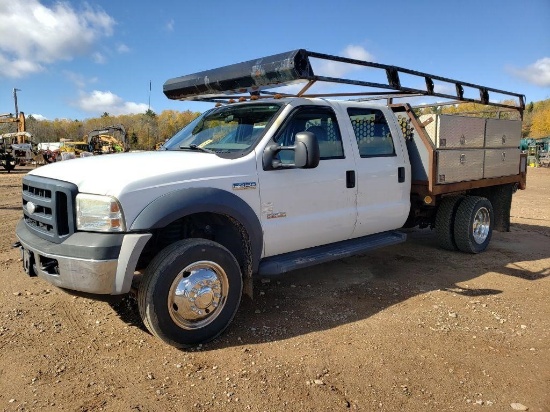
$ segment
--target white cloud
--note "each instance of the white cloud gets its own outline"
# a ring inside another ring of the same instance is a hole
[[[333,61],[318,61],[318,65],[315,65],[314,70],[315,74],[331,77],[344,77],[351,72],[359,70],[365,67]],[[374,61],[374,56],[361,46],[353,45],[349,45],[342,51],[341,56],[357,60],[367,61],[371,62]]]
[[[39,121],[48,120],[46,117],[40,114],[31,114],[31,116],[35,119]]]
[[[144,103],[127,102],[115,94],[109,91],[102,91],[94,90],[93,92],[86,94],[82,93],[76,105],[77,107],[86,112],[97,115],[106,112],[112,115],[131,114],[144,113],[148,110],[148,105]]]
[[[119,44],[117,47],[117,51],[122,54],[124,53],[128,53],[130,52],[130,48],[127,45],[123,44]]]
[[[94,62],[98,64],[105,64],[106,60],[105,56],[99,52],[94,52],[91,57]]]
[[[372,54],[371,54],[361,46],[352,45],[348,45],[344,50],[343,54],[345,58],[346,57],[358,60],[369,61],[374,61],[374,58]]]
[[[87,78],[86,77],[82,75],[68,70],[64,70],[63,75],[79,89],[84,89],[86,85],[90,84],[97,83],[98,80],[97,77],[93,77]]]
[[[166,30],[172,32],[174,29],[175,22],[173,18],[166,23],[165,28]]]
[[[115,24],[114,19],[97,7],[93,8],[86,4],[82,10],[77,11],[67,2],[57,2],[49,6],[44,5],[38,0],[0,1],[0,15],[2,19],[0,26],[0,76],[17,78],[44,70],[47,65],[60,60],[70,60],[76,56],[87,54],[96,42],[103,37],[112,35]]]
[[[313,70],[316,75],[339,78],[344,77],[350,73],[365,68],[364,66],[352,65],[334,61],[311,58],[311,62]],[[363,61],[374,61],[374,56],[361,46],[349,45],[338,55],[340,56]],[[276,89],[277,93],[294,95],[299,93],[306,84],[306,82],[280,87]],[[328,93],[332,92],[338,87],[333,84],[323,83],[319,83],[305,93]]]
[[[513,74],[524,79],[530,83],[543,87],[550,87],[550,57],[545,57],[538,60],[534,63],[526,67],[521,69],[513,68],[511,70]]]
[[[25,58],[14,58],[10,59],[2,54],[1,49],[0,50],[0,77],[4,76],[12,78],[18,78],[24,75],[40,72],[45,68],[40,64]]]

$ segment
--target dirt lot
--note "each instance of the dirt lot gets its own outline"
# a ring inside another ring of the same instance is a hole
[[[11,248],[16,223],[20,216],[20,189],[22,176],[28,170],[18,169],[10,174],[0,171],[0,282],[0,410],[137,411],[282,411],[361,410],[402,411],[503,411],[512,410],[550,411],[550,169],[529,169],[527,190],[514,194],[511,233],[496,233],[487,252],[474,256],[438,250],[433,232],[426,230],[410,230],[408,242],[369,254],[295,272],[282,278],[257,281],[255,301],[245,300],[231,328],[220,339],[192,351],[178,351],[148,334],[133,313],[131,300],[114,303],[98,302],[67,294],[38,279],[23,275],[18,251]]]

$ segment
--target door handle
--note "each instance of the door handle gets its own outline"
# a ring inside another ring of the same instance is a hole
[[[355,180],[355,171],[353,170],[349,170],[347,171],[346,172],[346,187],[349,188],[354,188],[356,183]]]
[[[401,183],[405,182],[406,177],[405,174],[405,167],[398,167],[398,183]]]

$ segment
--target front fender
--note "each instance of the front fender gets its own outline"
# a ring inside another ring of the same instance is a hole
[[[172,222],[181,218],[197,213],[203,213],[207,212],[225,215],[233,218],[243,225],[249,236],[252,254],[253,272],[257,271],[263,247],[263,233],[259,219],[249,204],[236,195],[221,189],[211,188],[189,188],[171,192],[158,198],[145,207],[130,226],[130,231],[143,231],[165,227]]]

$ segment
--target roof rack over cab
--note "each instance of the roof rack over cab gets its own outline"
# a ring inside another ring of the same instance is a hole
[[[167,80],[163,87],[164,93],[169,99],[220,102],[240,99],[274,97],[349,97],[392,98],[416,96],[431,96],[459,102],[470,102],[502,107],[518,110],[521,115],[525,107],[525,99],[524,95],[429,74],[400,67],[335,56],[300,49],[288,52],[230,65]],[[385,72],[387,83],[315,75],[312,67],[311,58],[342,64],[363,66]],[[357,86],[362,90],[355,92],[325,93],[307,93],[316,82],[324,82]],[[268,90],[297,83],[305,83],[304,87],[296,94],[278,93]],[[418,79],[425,84],[425,88],[406,87],[402,85],[400,74],[404,74]],[[436,90],[434,81],[442,82],[449,86],[444,89],[454,89],[455,93]],[[506,102],[490,101],[490,92],[505,96]],[[466,97],[464,87],[479,91],[479,97]],[[507,100],[513,100],[513,105]]]

